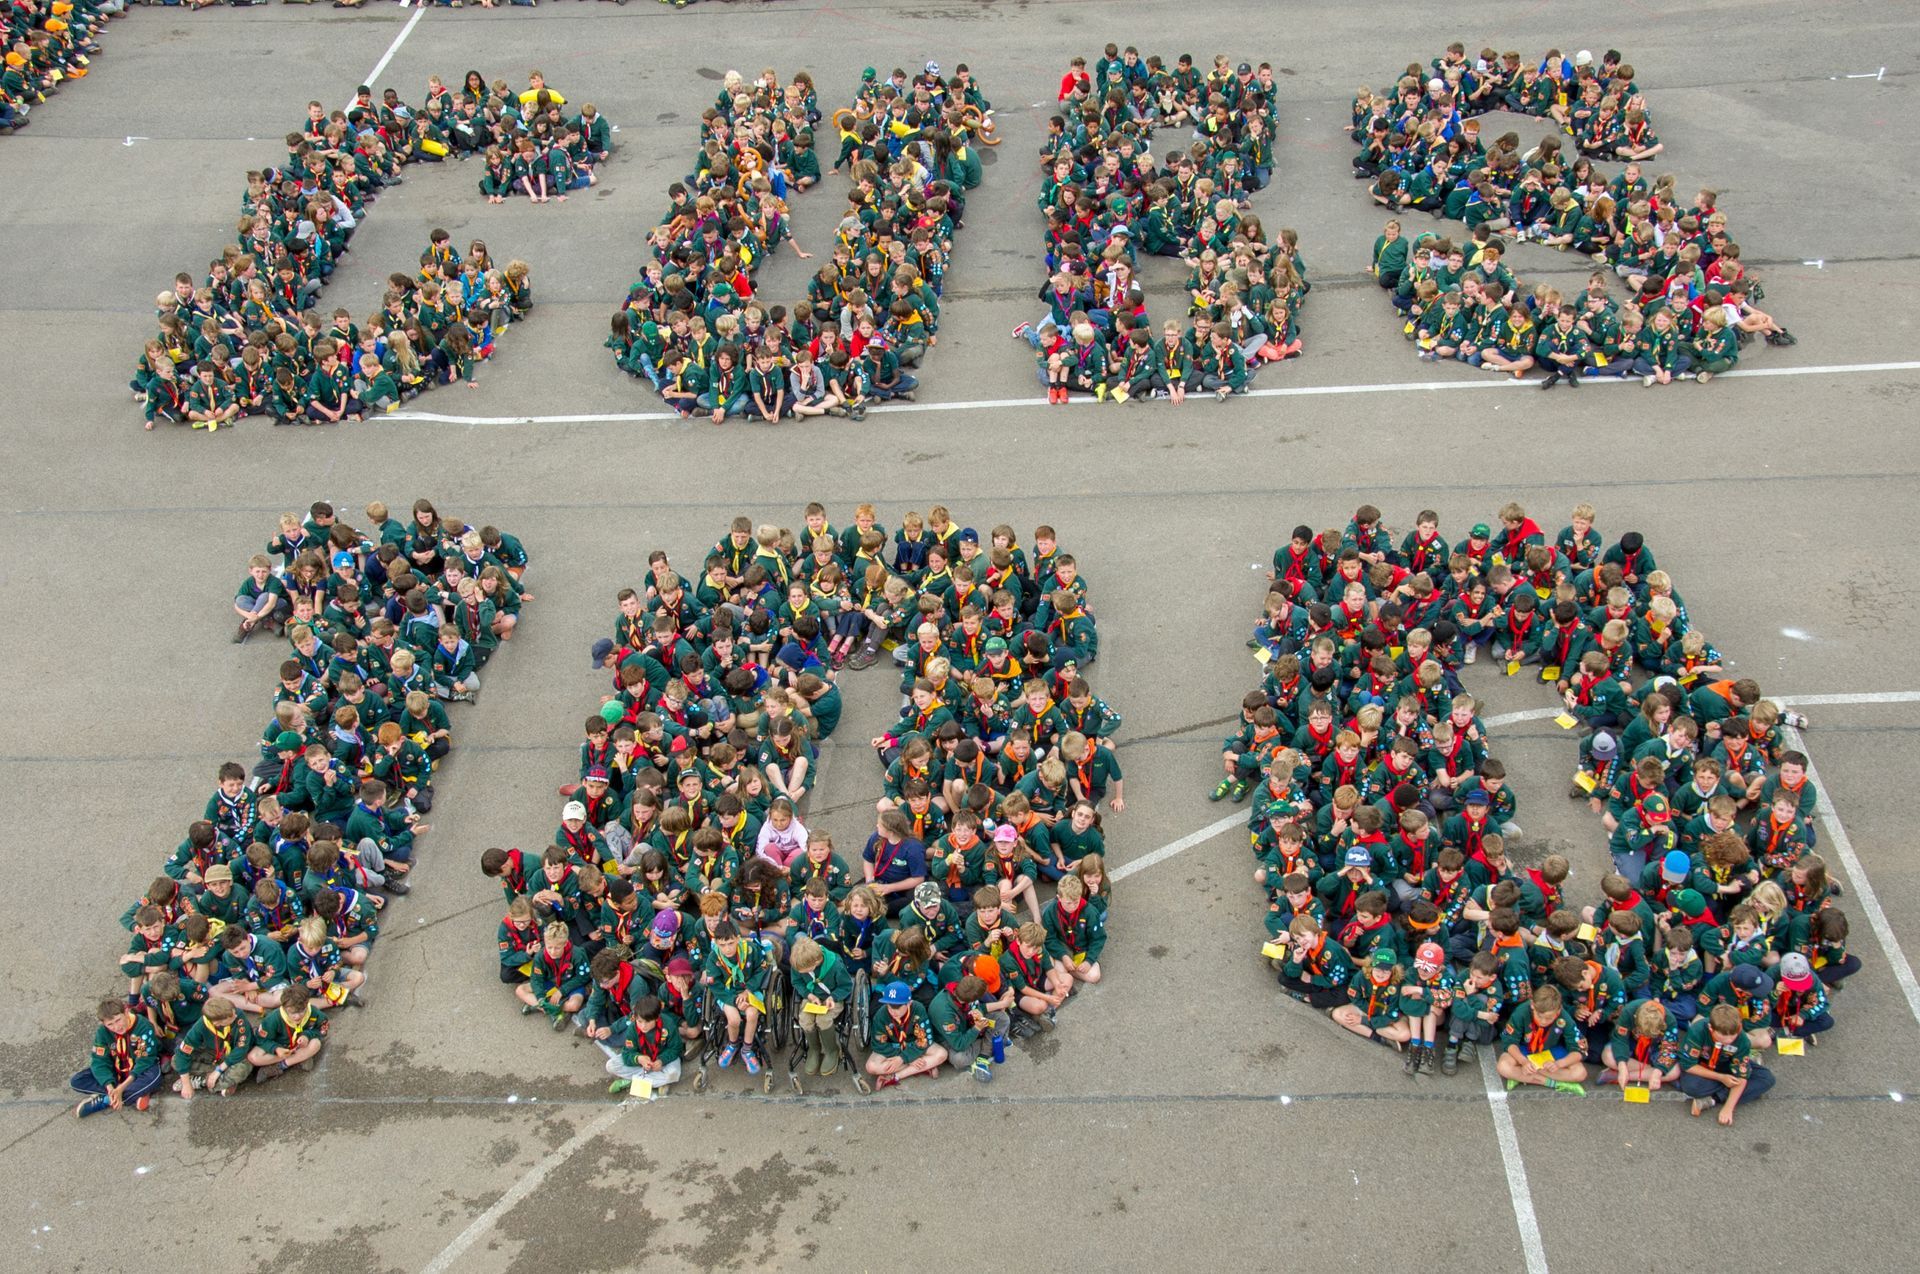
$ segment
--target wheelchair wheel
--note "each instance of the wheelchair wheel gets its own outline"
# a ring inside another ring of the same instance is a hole
[[[872,1000],[873,996],[871,978],[868,970],[860,970],[855,973],[850,1004],[852,1019],[849,1028],[852,1037],[862,1051],[870,1051],[871,1045]]]
[[[777,1050],[785,1048],[794,1034],[793,1025],[788,1005],[789,993],[788,974],[783,968],[776,968],[770,976],[767,984],[766,1003],[768,1024]]]

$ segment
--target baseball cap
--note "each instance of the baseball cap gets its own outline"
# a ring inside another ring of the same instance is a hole
[[[1428,942],[1420,945],[1416,952],[1415,957],[1417,964],[1437,967],[1444,963],[1444,950],[1436,943]]]
[[[334,569],[349,568],[355,566],[355,558],[349,553],[343,551],[334,553],[331,560],[331,564]]]
[[[299,750],[302,746],[301,737],[296,733],[289,731],[283,731],[276,737],[273,750],[280,751]]]
[[[1679,911],[1688,918],[1696,918],[1706,913],[1706,903],[1704,897],[1695,889],[1683,889],[1676,895],[1675,904]]]
[[[1397,964],[1396,958],[1389,949],[1384,947],[1377,949],[1373,954],[1370,962],[1374,968],[1390,968]]]
[[[974,528],[968,527],[962,529],[958,537],[959,542],[966,543],[973,543],[977,544],[979,540],[978,532]]]
[[[561,816],[563,821],[574,819],[586,820],[587,812],[585,806],[579,801],[569,801],[563,808]]]
[[[614,652],[615,644],[610,638],[602,637],[594,642],[591,649],[592,666],[597,670],[603,666],[605,659]]]
[[[1803,991],[1811,989],[1813,982],[1813,970],[1810,962],[1803,953],[1793,952],[1784,956],[1777,967],[1781,984],[1792,990]]]
[[[1363,847],[1356,845],[1349,848],[1346,852],[1343,865],[1345,869],[1358,868],[1371,868],[1372,860],[1368,851]]]
[[[1483,789],[1476,788],[1465,795],[1463,799],[1465,805],[1491,805],[1491,795]]]
[[[677,935],[681,923],[679,911],[671,909],[660,911],[654,918],[651,925],[652,932],[663,937],[672,937]]]
[[[1490,538],[1490,530],[1487,524],[1476,524],[1471,528],[1470,535],[1470,539],[1486,539]]]
[[[1663,821],[1670,816],[1670,808],[1664,796],[1656,792],[1646,797],[1641,803],[1640,808],[1643,818],[1651,818]]]
[[[1734,988],[1750,995],[1763,996],[1770,992],[1772,983],[1770,977],[1755,965],[1741,964],[1734,967],[1730,974],[1730,981]]]
[[[609,771],[603,766],[591,766],[584,775],[584,782],[598,782],[605,783],[610,781]]]
[[[230,867],[225,864],[214,864],[203,874],[203,881],[210,883],[218,881],[232,882],[233,877]]]
[[[1592,737],[1591,748],[1593,756],[1602,759],[1610,759],[1617,754],[1617,742],[1611,734],[1604,732],[1599,732]]]
[[[985,653],[1003,653],[1007,651],[1008,647],[1004,638],[996,636],[988,639],[984,646]]]
[[[672,976],[691,976],[693,972],[693,967],[689,959],[683,956],[677,956],[670,960],[665,971]]]
[[[914,888],[913,902],[917,908],[937,907],[940,901],[940,887],[933,881],[923,881]]]
[[[937,61],[930,60],[925,63],[924,68],[925,73],[935,75],[939,75],[941,67]]]
[[[1003,824],[994,831],[994,838],[996,842],[1013,842],[1019,839],[1019,832],[1010,825]]]
[[[903,981],[891,981],[880,989],[880,997],[883,1003],[890,1006],[903,1006],[909,1003],[912,997],[910,987]]]
[[[1244,61],[1237,66],[1237,73],[1241,75],[1248,75],[1253,73],[1253,68],[1250,63]]]
[[[1661,878],[1669,883],[1678,883],[1687,879],[1691,869],[1691,860],[1685,852],[1677,849],[1668,853],[1662,861],[1661,870]]]

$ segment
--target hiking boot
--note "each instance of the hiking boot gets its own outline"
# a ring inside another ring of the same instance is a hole
[[[1420,1059],[1417,1067],[1419,1074],[1430,1077],[1436,1074],[1435,1045],[1423,1045],[1420,1050]]]
[[[1442,1074],[1449,1076],[1456,1074],[1459,1066],[1461,1046],[1458,1041],[1448,1043],[1440,1061],[1440,1069]]]
[[[1403,1060],[1402,1073],[1410,1077],[1416,1074],[1420,1059],[1420,1049],[1417,1045],[1407,1050]]]

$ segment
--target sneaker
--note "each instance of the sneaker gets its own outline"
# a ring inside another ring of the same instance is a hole
[[[1804,714],[1794,711],[1788,711],[1782,714],[1782,718],[1789,727],[1800,730],[1808,728],[1810,724],[1808,719]]]
[[[763,1067],[756,1050],[750,1045],[743,1050],[742,1055],[745,1068],[749,1076],[757,1076]]]
[[[83,1100],[74,1107],[72,1113],[75,1119],[82,1120],[109,1108],[112,1104],[103,1094]]]
[[[983,1084],[993,1082],[992,1064],[985,1059],[976,1059],[971,1068],[971,1076],[975,1081]]]
[[[631,1080],[627,1078],[616,1078],[609,1084],[608,1091],[610,1095],[617,1095],[627,1092],[631,1087]]]
[[[566,1031],[571,1025],[571,1016],[563,1010],[554,1012],[551,1016],[550,1021],[551,1029],[557,1033]]]
[[[1449,1076],[1456,1074],[1458,1069],[1460,1056],[1460,1048],[1458,1044],[1450,1043],[1443,1054],[1440,1061],[1440,1069],[1442,1074]]]
[[[1690,1103],[1690,1116],[1695,1117],[1700,1116],[1704,1110],[1711,1109],[1717,1104],[1716,1099],[1710,1097],[1706,1098],[1693,1098]]]
[[[1463,660],[1464,663],[1470,665],[1476,662],[1479,648],[1477,643],[1469,643],[1466,648]]]
[[[1232,801],[1237,804],[1246,800],[1254,784],[1253,779],[1236,779],[1231,795]]]
[[[1017,339],[1024,339],[1032,329],[1032,325],[1027,322],[1022,322],[1011,331],[1012,338]]]
[[[381,887],[383,892],[393,896],[404,896],[410,893],[410,884],[404,879],[395,877],[388,879]]]
[[[1612,1067],[1604,1067],[1599,1074],[1597,1082],[1603,1087],[1614,1084],[1618,1078],[1618,1071]]]
[[[134,1104],[137,1111],[144,1112],[150,1110],[151,1100],[150,1095],[141,1095],[136,1100]]]
[[[1209,796],[1210,801],[1217,802],[1227,797],[1234,788],[1236,781],[1233,777],[1226,777],[1221,781]]]
[[[352,990],[347,993],[344,999],[344,1005],[355,1008],[365,1008],[369,1005],[363,994],[357,990]]]
[[[1580,1096],[1585,1096],[1586,1090],[1582,1084],[1568,1081],[1552,1081],[1550,1087],[1556,1092]]]
[[[738,1044],[730,1041],[722,1050],[718,1059],[718,1066],[723,1069],[729,1068],[739,1052]]]

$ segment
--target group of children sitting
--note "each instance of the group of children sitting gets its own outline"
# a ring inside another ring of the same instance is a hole
[[[656,549],[643,586],[621,590],[612,635],[595,642],[591,662],[611,679],[591,717],[553,842],[540,852],[486,849],[481,870],[502,883],[507,905],[498,933],[499,975],[528,1015],[543,1013],[556,1030],[581,1029],[605,1052],[613,1093],[675,1084],[690,1053],[759,1075],[768,1062],[770,983],[785,977],[797,1046],[790,1068],[811,1077],[856,1064],[881,1088],[951,1065],[987,1082],[1010,1037],[1048,1028],[1075,988],[1098,981],[1110,895],[1098,804],[1124,809],[1123,777],[1108,740],[1121,722],[1086,682],[1098,644],[1085,581],[1049,526],[1037,527],[1028,550],[1005,524],[981,538],[937,506],[890,535],[867,503],[840,529],[813,503],[797,532],[737,517],[690,582]],[[898,720],[873,742],[886,774],[875,820],[845,852],[806,813],[825,741],[841,720],[840,669],[872,667],[889,647],[902,684]],[[856,1033],[856,982],[878,1002]],[[857,1063],[848,1042],[857,1032],[871,1037],[869,1056]]]
[[[1414,63],[1390,92],[1358,91],[1348,132],[1359,147],[1353,175],[1368,180],[1372,201],[1397,213],[1417,211],[1463,223],[1460,234],[1409,233],[1396,217],[1375,242],[1370,269],[1403,318],[1403,331],[1425,361],[1456,360],[1521,379],[1538,368],[1543,388],[1577,387],[1584,376],[1639,376],[1648,387],[1690,377],[1703,383],[1732,368],[1753,338],[1787,346],[1796,339],[1759,307],[1763,289],[1745,268],[1714,190],[1702,189],[1685,202],[1671,172],[1650,179],[1642,168],[1662,153],[1630,66],[1613,50],[1597,61],[1585,50],[1570,59],[1551,49],[1538,65],[1521,66],[1520,54],[1486,49],[1474,60],[1456,42],[1426,70]],[[1593,259],[1597,267],[1580,293],[1569,295],[1545,284],[1525,289],[1506,258],[1513,244],[1530,240]],[[1549,119],[1559,128],[1528,150],[1513,131],[1483,143],[1479,114],[1504,109]],[[1624,160],[1623,170],[1609,179],[1597,163]]]
[[[100,1001],[88,1066],[72,1076],[78,1118],[131,1106],[142,1110],[165,1081],[182,1097],[230,1094],[250,1077],[256,1084],[314,1064],[329,1033],[328,1011],[366,1003],[367,961],[390,898],[405,894],[432,801],[434,776],[453,743],[445,701],[473,701],[486,659],[515,632],[528,554],[514,536],[445,516],[423,498],[401,522],[379,502],[367,506],[367,530],[350,527],[323,501],[304,518],[287,513],[236,591],[237,642],[269,629],[287,641],[256,763],[220,765],[214,791],[154,880],[120,919],[133,936],[119,961],[124,993]]]
[[[764,304],[756,291],[754,272],[784,241],[800,259],[813,258],[792,238],[787,200],[822,180],[813,131],[822,119],[812,79],[802,71],[784,86],[770,67],[750,82],[730,71],[715,106],[703,114],[700,148],[689,176],[668,188],[669,208],[648,239],[653,255],[614,316],[606,343],[620,369],[651,384],[682,418],[700,413],[719,425],[732,415],[760,421],[832,415],[861,419],[871,403],[912,398],[918,382],[911,372],[937,340],[943,279],[968,190],[979,184],[983,169],[973,138],[987,130],[990,107],[963,64],[948,78],[930,61],[915,78],[900,68],[884,79],[868,67],[852,104],[833,116],[841,145],[833,166],[848,171],[850,186],[833,232],[831,254],[793,307]]]
[[[1060,113],[1051,118],[1041,155],[1043,178],[1038,204],[1046,219],[1044,316],[1013,329],[1035,351],[1049,403],[1064,404],[1078,391],[1118,403],[1153,398],[1182,403],[1189,392],[1210,392],[1219,400],[1244,391],[1261,366],[1296,356],[1302,351],[1297,318],[1308,288],[1296,232],[1284,228],[1271,237],[1251,210],[1250,197],[1271,181],[1279,116],[1272,68],[1216,56],[1206,75],[1183,53],[1171,68],[1159,57],[1109,44],[1089,75],[1084,57],[1074,59],[1059,88]],[[1138,272],[1141,254],[1178,259],[1187,270],[1187,324],[1170,318],[1154,333]],[[1186,140],[1159,162],[1150,150],[1155,130],[1178,130]]]
[[[90,71],[90,58],[103,52],[97,41],[111,18],[124,15],[127,0],[13,0],[0,11],[0,47],[5,50],[0,70],[0,136],[28,126],[32,109],[60,91],[63,83],[84,78]]]
[[[381,307],[358,326],[343,306],[325,320],[316,309],[299,310],[256,278],[248,258],[213,263],[208,286],[196,290],[187,274],[177,275],[174,292],[160,294],[161,337],[148,341],[131,383],[136,402],[144,402],[147,429],[164,422],[212,432],[252,415],[268,416],[275,425],[325,425],[359,421],[373,413],[389,413],[434,386],[462,383],[474,388],[479,364],[495,354],[497,334],[530,314],[533,303],[529,267],[517,259],[497,266],[483,240],[473,239],[464,260],[444,229],[434,229],[416,274],[390,274]]]
[[[1214,799],[1249,797],[1256,881],[1268,899],[1264,953],[1278,967],[1282,987],[1353,1033],[1402,1051],[1407,1074],[1451,1073],[1487,1045],[1509,1089],[1527,1083],[1578,1093],[1591,1068],[1633,1100],[1677,1085],[1698,1113],[1720,1103],[1722,1124],[1773,1085],[1761,1051],[1801,1052],[1834,1025],[1827,997],[1860,967],[1810,822],[1817,795],[1789,732],[1807,723],[1765,699],[1752,679],[1730,677],[1639,531],[1603,538],[1587,504],[1552,538],[1515,503],[1450,545],[1430,510],[1396,541],[1374,505],[1361,506],[1343,531],[1299,526],[1275,554],[1264,610],[1250,643],[1266,674],[1245,698]],[[1588,802],[1610,836],[1611,866],[1586,905],[1563,895],[1571,864],[1557,853],[1528,868],[1511,858],[1517,802],[1460,671],[1484,652],[1508,677],[1537,675],[1565,706],[1560,725],[1583,736],[1571,797]]]
[[[578,179],[568,175],[606,155],[609,128],[589,103],[573,118],[563,116],[564,99],[535,70],[521,94],[470,71],[458,95],[431,76],[425,106],[412,108],[388,88],[378,102],[365,84],[345,111],[310,102],[301,130],[287,135],[287,159],[278,167],[249,172],[235,237],[198,285],[186,271],[156,301],[157,334],[144,345],[130,387],[150,429],[159,421],[215,431],[248,415],[267,415],[277,424],[330,424],[390,410],[430,385],[472,381],[476,364],[491,354],[496,331],[532,309],[529,269],[523,261],[495,262],[478,239],[464,261],[444,231],[435,231],[418,271],[393,273],[379,310],[358,327],[343,306],[325,318],[315,304],[369,207],[387,188],[404,182],[403,164],[483,153],[506,139],[531,148],[529,195],[558,198]]]

